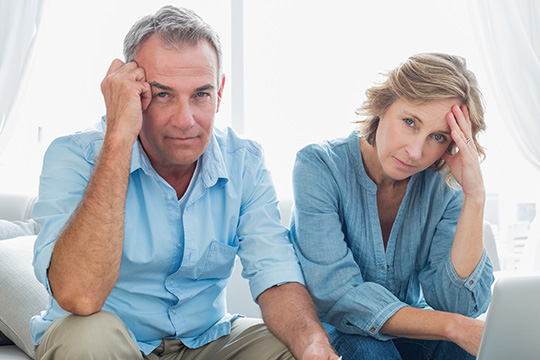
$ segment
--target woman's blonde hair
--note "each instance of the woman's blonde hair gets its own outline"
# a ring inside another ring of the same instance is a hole
[[[357,114],[366,117],[357,122],[359,135],[365,139],[370,145],[374,145],[376,133],[380,119],[394,102],[399,99],[418,104],[424,104],[432,101],[450,98],[458,98],[462,104],[467,106],[472,127],[472,139],[481,159],[485,159],[485,150],[479,143],[477,137],[478,133],[486,129],[484,118],[484,103],[476,78],[472,72],[467,69],[465,59],[457,56],[437,53],[420,53],[412,56],[396,68],[384,74],[384,80],[370,88],[366,92],[366,99],[361,107],[357,110]],[[444,160],[439,159],[431,166],[433,170],[445,173],[446,180],[449,185],[453,184],[454,179]],[[457,149],[453,141],[448,150],[453,153]]]

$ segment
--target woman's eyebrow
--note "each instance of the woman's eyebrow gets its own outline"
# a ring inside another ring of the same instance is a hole
[[[416,120],[422,124],[423,124],[423,122],[418,116],[414,115],[413,114],[408,112],[409,111],[405,111],[404,110],[405,116],[414,118]]]
[[[405,116],[413,118],[419,122],[421,124],[423,124],[423,121],[417,116],[412,114],[407,111],[404,111]],[[451,130],[448,126],[446,129],[437,131],[439,132],[439,133],[447,135],[451,135]]]

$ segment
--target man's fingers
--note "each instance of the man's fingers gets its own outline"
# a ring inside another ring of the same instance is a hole
[[[144,112],[147,109],[150,104],[152,100],[152,92],[150,84],[146,82],[142,82],[143,86],[143,88],[140,94],[141,102],[141,107]]]
[[[125,65],[125,64],[122,60],[118,59],[114,59],[111,64],[107,72],[107,76],[117,71]]]

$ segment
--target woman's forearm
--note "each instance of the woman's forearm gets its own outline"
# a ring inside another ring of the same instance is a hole
[[[451,259],[455,270],[459,278],[464,279],[470,276],[478,264],[482,256],[484,250],[483,237],[483,220],[485,201],[485,194],[480,194],[476,196],[470,196],[464,195],[462,210],[459,218],[451,251]]]
[[[458,314],[410,307],[404,307],[391,316],[381,328],[380,332],[389,335],[416,339],[431,340],[441,340],[450,341],[455,343],[471,354],[476,355],[479,347],[483,331],[484,325],[482,321],[466,317]]]

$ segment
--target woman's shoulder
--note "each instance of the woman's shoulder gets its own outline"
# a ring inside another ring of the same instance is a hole
[[[315,157],[325,161],[340,162],[348,162],[352,156],[360,151],[359,140],[358,135],[354,132],[347,137],[338,138],[330,140],[325,140],[320,142],[309,144],[297,152],[297,157],[308,157],[312,158]]]

